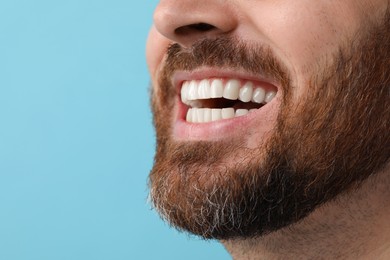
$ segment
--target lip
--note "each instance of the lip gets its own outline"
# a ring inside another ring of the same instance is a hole
[[[281,89],[274,80],[249,74],[244,72],[224,70],[209,68],[203,68],[198,70],[189,72],[185,71],[176,72],[173,76],[173,83],[177,92],[176,107],[176,116],[173,127],[173,134],[176,139],[188,141],[208,141],[219,140],[236,136],[242,136],[243,133],[253,130],[260,134],[264,134],[272,129],[275,123],[280,102]],[[243,116],[206,123],[189,123],[185,120],[188,106],[181,102],[180,93],[181,87],[184,81],[207,79],[208,78],[232,78],[245,81],[250,81],[269,85],[277,89],[277,93],[273,100],[260,108]]]

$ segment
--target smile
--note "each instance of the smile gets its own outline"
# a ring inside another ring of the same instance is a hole
[[[173,135],[177,140],[194,141],[212,141],[235,137],[240,137],[244,135],[251,135],[251,130],[255,129],[258,134],[265,138],[275,125],[277,115],[279,110],[282,93],[281,88],[276,81],[271,78],[267,78],[261,75],[254,75],[241,71],[222,70],[207,67],[189,72],[177,72],[173,77],[173,84],[177,90],[177,98],[176,115],[173,126]]]
[[[200,80],[188,80],[183,82],[180,93],[181,102],[188,107],[185,117],[186,122],[191,123],[206,123],[235,118],[244,116],[249,113],[254,112],[273,100],[276,95],[277,91],[275,87],[267,83],[247,80],[233,79],[209,78]]]

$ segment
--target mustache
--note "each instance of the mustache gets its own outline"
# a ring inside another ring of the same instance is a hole
[[[256,43],[245,42],[233,37],[222,36],[214,39],[205,38],[197,41],[190,47],[184,47],[176,43],[170,45],[167,50],[165,64],[162,70],[161,76],[166,79],[170,79],[175,71],[181,70],[186,71],[191,71],[204,66],[222,68],[227,68],[235,70],[245,71],[255,75],[260,75],[273,80],[285,88],[290,82],[290,77],[288,71],[281,61],[276,57],[270,47]]]

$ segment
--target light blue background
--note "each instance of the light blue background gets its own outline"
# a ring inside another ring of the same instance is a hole
[[[167,259],[230,259],[222,246],[215,242],[207,242],[177,232],[161,221],[147,203],[147,176],[152,165],[154,148],[154,138],[148,101],[148,86],[149,82],[144,55],[147,33],[152,21],[152,13],[157,1],[103,0],[0,0],[0,260],[32,260]]]

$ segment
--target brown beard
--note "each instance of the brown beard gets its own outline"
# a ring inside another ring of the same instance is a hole
[[[270,50],[262,46],[249,45],[230,38],[207,39],[199,41],[187,50],[175,44],[170,47],[157,89],[152,97],[152,102],[157,138],[157,148],[154,166],[150,175],[151,200],[154,206],[164,219],[180,230],[185,230],[206,238],[228,239],[238,237],[247,238],[263,235],[299,221],[319,206],[341,194],[357,188],[361,182],[382,169],[389,162],[390,148],[390,98],[390,15],[379,25],[373,26],[364,34],[354,37],[360,41],[340,48],[332,63],[326,65],[312,77],[298,104],[293,99],[291,83],[287,71]],[[283,97],[276,125],[267,141],[259,141],[257,150],[244,147],[245,136],[227,141],[209,142],[177,142],[172,137],[173,113],[177,95],[170,79],[175,70],[191,70],[203,65],[242,69],[274,78],[283,87]]]

